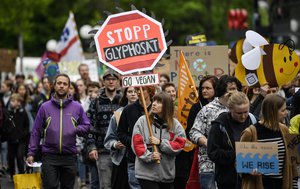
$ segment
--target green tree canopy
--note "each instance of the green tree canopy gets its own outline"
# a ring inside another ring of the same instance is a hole
[[[169,31],[168,40],[173,39],[173,45],[185,45],[185,39],[187,35],[197,33],[205,33],[208,39],[216,41],[220,44],[229,44],[226,39],[227,21],[227,11],[231,8],[244,8],[248,10],[249,18],[249,24],[251,24],[252,1],[228,0],[229,1],[215,0],[165,0],[161,1],[157,0],[142,0],[138,1],[128,0],[113,0],[62,0],[58,1],[52,0],[0,0],[0,48],[10,48],[17,49],[18,41],[18,36],[21,32],[24,37],[24,42],[25,56],[40,56],[45,50],[46,42],[50,39],[58,39],[67,20],[69,11],[73,11],[78,29],[85,24],[95,26],[98,20],[105,20],[107,16],[102,12],[107,11],[117,13],[116,6],[120,7],[127,11],[130,10],[130,5],[134,4],[139,10],[146,9],[148,16],[152,12],[156,15],[156,19],[160,21],[164,18],[165,22],[164,29]]]

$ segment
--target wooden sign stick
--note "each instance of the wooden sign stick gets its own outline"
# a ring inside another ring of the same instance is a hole
[[[152,127],[151,126],[148,112],[147,107],[144,96],[142,87],[139,87],[140,92],[142,100],[143,105],[146,118],[147,122],[147,124],[150,136],[154,136],[153,135]],[[154,143],[153,145],[153,148],[154,152],[158,152],[157,147]],[[155,161],[159,164],[160,162],[160,160]]]

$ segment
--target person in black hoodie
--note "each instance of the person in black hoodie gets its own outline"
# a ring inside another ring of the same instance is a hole
[[[24,161],[27,138],[29,131],[29,120],[27,114],[25,110],[21,105],[23,98],[18,94],[12,94],[10,101],[10,104],[8,108],[8,113],[9,118],[5,120],[8,120],[4,124],[3,133],[6,137],[8,145],[8,166],[11,177],[15,174],[15,158],[17,161],[17,165],[19,174],[23,174],[25,172]]]
[[[236,155],[235,154],[235,142],[240,140],[241,133],[245,129],[250,125],[256,123],[256,117],[249,112],[249,108],[250,104],[248,98],[244,93],[240,92],[233,92],[229,98],[228,103],[229,112],[225,112],[219,115],[219,116],[216,120],[212,122],[212,126],[208,137],[207,148],[207,152],[209,157],[215,164],[215,180],[219,189],[241,189],[241,179],[238,175],[236,171],[235,164]]]
[[[135,155],[133,151],[132,152],[131,143],[132,135],[134,126],[136,122],[141,116],[145,114],[144,109],[142,104],[142,100],[140,92],[138,90],[138,94],[139,100],[136,101],[136,102],[125,107],[121,115],[118,128],[117,131],[118,137],[121,143],[125,145],[127,147],[127,151],[128,173],[128,182],[131,189],[140,189],[139,183],[135,176]],[[151,104],[151,100],[154,95],[155,91],[155,87],[151,86],[146,86],[148,87],[143,87],[143,93],[148,111],[150,110]]]

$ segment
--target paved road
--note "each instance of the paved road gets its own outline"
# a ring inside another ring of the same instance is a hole
[[[0,183],[1,189],[14,189],[13,180],[12,182],[8,175],[4,175],[0,177]],[[75,184],[74,189],[80,189],[80,188],[77,182],[75,182]],[[87,187],[82,188],[82,189],[86,189],[90,187],[88,185]]]
[[[1,189],[14,189],[13,184],[13,183],[10,179],[8,175],[2,175],[0,178],[0,183]]]

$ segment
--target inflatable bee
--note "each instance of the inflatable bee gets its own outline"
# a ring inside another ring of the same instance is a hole
[[[235,71],[234,75],[246,86],[260,86],[266,84],[272,87],[279,87],[285,84],[294,79],[300,68],[299,63],[299,59],[298,55],[294,51],[294,45],[291,40],[284,44],[270,44],[261,36],[257,33],[250,30],[246,32],[246,39],[239,40],[234,46],[231,51],[230,58],[236,65]]]

